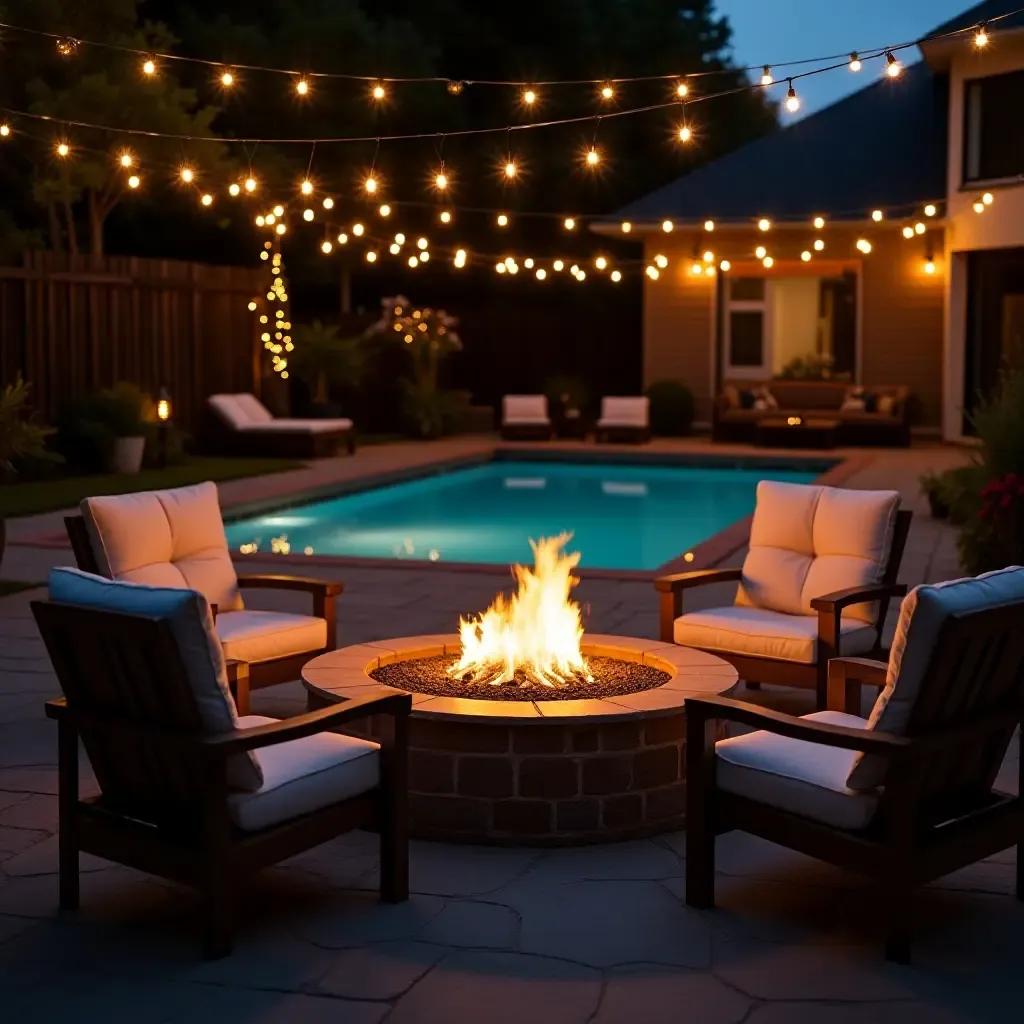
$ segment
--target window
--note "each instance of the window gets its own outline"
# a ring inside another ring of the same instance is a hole
[[[768,287],[765,278],[728,278],[727,306],[725,319],[726,345],[726,373],[734,377],[763,377],[767,371],[766,361],[767,347],[766,329],[768,310]]]
[[[981,181],[1015,177],[1024,172],[1024,133],[1009,127],[1018,122],[1024,103],[1024,70],[965,82],[965,117],[964,132],[965,144],[963,182]]]

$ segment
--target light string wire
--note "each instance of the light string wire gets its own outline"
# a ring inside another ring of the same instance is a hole
[[[59,123],[65,126],[128,136],[226,144],[338,144],[414,140],[436,137],[442,133],[435,131],[382,135],[289,138],[200,136],[124,128],[1,107],[0,111],[12,116]],[[763,67],[786,67],[833,60],[839,62],[788,76],[795,81],[849,66],[851,53],[857,52],[862,63],[918,46],[925,42],[958,37],[977,31],[978,25],[965,28],[921,37],[914,41],[836,55],[768,65]],[[592,121],[596,115],[589,113],[572,117],[482,128],[454,129],[443,133],[453,138],[546,128]],[[76,40],[77,42],[142,56],[197,63],[218,68],[244,68],[274,72],[304,79],[307,74],[283,69],[218,62],[169,54],[153,54],[143,50],[104,43]],[[574,80],[542,84],[591,84],[614,81],[623,83],[662,80],[679,80],[714,74],[749,72],[755,68],[745,68],[681,75],[646,76],[634,78]],[[780,84],[772,81],[771,86],[750,83],[721,91],[690,97],[691,104],[767,88]],[[677,100],[601,113],[606,118],[626,117],[674,107]],[[0,21],[0,27],[59,40],[68,37],[39,30],[29,30]],[[309,77],[332,77],[363,81],[385,81],[378,76],[333,75],[328,73],[307,73]],[[1024,12],[1022,7],[988,19],[984,24],[988,26]],[[418,79],[385,79],[389,81],[451,82],[444,76]],[[478,84],[539,85],[543,83],[491,81]]]
[[[456,82],[462,85],[476,85],[518,87],[549,87],[582,85],[619,84],[696,79],[719,75],[756,72],[764,67],[784,68],[849,58],[850,53],[882,55],[887,50],[893,52],[934,40],[955,37],[977,31],[979,24],[943,33],[928,35],[895,46],[856,48],[843,54],[833,54],[791,61],[765,62],[747,67],[714,69],[683,74],[677,72],[664,74],[576,79],[519,80],[471,79],[454,76],[389,76],[309,71],[264,65],[222,61],[143,49],[37,29],[0,21],[0,29],[60,42],[70,40],[79,45],[122,53],[149,60],[155,59],[187,63],[229,71],[239,70],[261,72],[301,79],[332,79],[345,81],[403,83],[443,83]],[[984,19],[984,26],[990,27],[1003,20],[1024,12],[1024,6]]]

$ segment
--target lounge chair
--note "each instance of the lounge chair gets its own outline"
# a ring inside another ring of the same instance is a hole
[[[58,723],[59,819],[59,891],[61,908],[72,910],[79,905],[79,852],[85,852],[200,889],[203,901],[204,952],[212,958],[230,953],[234,892],[241,878],[356,828],[379,829],[381,839],[381,895],[394,903],[408,898],[406,742],[410,696],[385,688],[367,687],[365,697],[282,721],[260,716],[238,716],[228,690],[228,669],[244,672],[246,666],[226,664],[205,597],[198,591],[113,582],[72,569],[55,569],[50,578],[50,600],[31,605],[64,696],[46,703],[46,715]],[[80,738],[99,785],[100,796],[82,800],[79,793],[78,763]],[[370,742],[330,731],[374,715],[380,742]]]
[[[211,395],[208,400],[207,439],[211,448],[225,455],[275,456],[289,458],[312,458],[333,456],[344,446],[353,455],[356,448],[356,437],[353,422],[349,419],[297,419],[275,418],[255,396],[249,393]]]
[[[888,958],[905,964],[910,959],[912,889],[1016,845],[1016,897],[1024,898],[1024,771],[1019,772],[1018,795],[1007,795],[992,788],[1012,737],[1024,718],[1024,570],[1015,567],[971,579],[915,588],[904,601],[889,663],[840,658],[830,662],[828,710],[799,718],[728,698],[703,696],[687,699],[687,804],[686,900],[694,908],[710,908],[715,901],[715,835],[738,829],[872,878],[878,887]],[[884,688],[867,720],[861,717],[860,684]],[[758,731],[715,742],[723,722],[752,727]]]
[[[166,587],[192,588],[204,594],[214,611],[216,630],[227,658],[249,664],[248,678],[239,681],[236,699],[241,714],[248,714],[248,688],[257,689],[298,678],[303,665],[312,658],[335,648],[335,600],[344,588],[339,582],[281,575],[237,575],[228,550],[216,488],[212,482],[189,487],[116,496],[84,498],[80,515],[64,519],[79,569],[112,579]],[[240,590],[253,588],[301,591],[312,595],[312,616],[245,609]]]
[[[602,399],[601,414],[596,426],[596,437],[598,441],[620,441],[634,443],[644,443],[650,439],[649,400],[646,396],[620,397],[607,396]]]
[[[553,425],[549,415],[546,395],[505,395],[502,402],[502,437],[507,440],[550,440],[554,435]]]
[[[825,709],[828,659],[843,655],[880,656],[881,636],[890,599],[904,596],[907,589],[896,581],[913,513],[899,509],[900,495],[893,491],[864,491],[763,481],[758,485],[748,553],[742,568],[708,569],[666,576],[654,581],[660,598],[660,640],[709,651],[729,661],[752,689],[763,683],[816,689],[818,709]],[[733,605],[684,613],[683,596],[688,589],[719,582],[739,583]]]

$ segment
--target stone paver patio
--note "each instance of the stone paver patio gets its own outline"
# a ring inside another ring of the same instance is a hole
[[[243,895],[234,955],[214,964],[200,961],[193,898],[170,884],[84,856],[81,913],[56,913],[56,734],[41,705],[57,689],[28,607],[32,592],[0,600],[0,1020],[20,1021],[342,1022],[348,1024],[476,1021],[482,1024],[656,1024],[660,1022],[810,1024],[978,1022],[1017,1019],[1023,994],[1024,907],[1013,898],[1015,857],[1012,851],[952,875],[919,893],[914,966],[900,969],[883,961],[872,895],[856,877],[738,833],[719,839],[718,910],[696,913],[684,903],[685,833],[615,845],[546,851],[414,843],[411,858],[412,899],[399,907],[377,904],[375,838],[360,833],[321,847],[261,875]],[[452,630],[459,613],[482,608],[505,581],[500,575],[396,566],[390,569],[344,568],[346,591],[339,605],[339,643]],[[897,486],[917,513],[901,577],[910,584],[957,575],[951,530],[929,519],[915,487],[918,473],[962,459],[956,451],[939,448],[879,453],[847,486]],[[657,606],[650,583],[632,580],[585,580],[578,589],[589,631],[654,637]],[[295,488],[360,470],[403,461],[402,452],[370,451],[345,464],[324,463],[272,483]],[[3,568],[4,577],[43,579],[50,564],[68,564],[69,551],[13,544]],[[284,715],[304,709],[302,689],[291,683],[256,695],[255,712]],[[809,695],[767,689],[754,697],[800,713],[809,709]],[[56,516],[13,525],[15,540],[60,523]],[[1015,740],[998,783],[1016,790],[1018,747]],[[258,481],[225,487],[226,502],[259,497]],[[701,601],[715,603],[731,595],[711,591]],[[455,451],[441,445],[432,458]]]

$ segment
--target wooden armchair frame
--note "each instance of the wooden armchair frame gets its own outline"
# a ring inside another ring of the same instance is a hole
[[[1017,845],[1016,895],[1024,900],[1024,798],[994,791],[993,782],[1014,731],[1024,720],[1024,632],[1019,628],[1021,606],[1010,606],[953,617],[936,647],[904,736],[814,722],[732,699],[710,695],[687,700],[687,904],[700,909],[714,905],[715,837],[738,829],[872,878],[881,892],[887,958],[906,964],[910,959],[912,889],[1010,847]],[[796,739],[884,757],[888,766],[877,812],[868,828],[859,832],[838,829],[717,788],[715,744],[721,720]],[[860,685],[885,686],[886,665],[865,659],[834,659],[829,665],[829,709],[860,715]],[[1020,769],[1019,792],[1024,793],[1024,767]]]
[[[86,852],[197,888],[203,899],[204,952],[209,958],[227,955],[231,948],[233,892],[240,877],[279,862],[357,827],[381,833],[381,893],[384,900],[398,903],[408,897],[408,829],[407,784],[409,695],[385,688],[372,688],[365,697],[271,724],[209,736],[202,735],[177,646],[167,620],[36,601],[31,606],[65,696],[46,703],[46,715],[58,723],[59,823],[59,887],[61,908],[74,910],[79,904],[79,852]],[[235,828],[228,813],[227,758],[333,729],[376,715],[375,737],[381,745],[381,779],[377,789],[253,833]],[[100,796],[83,800],[79,793],[78,754],[80,737],[102,787]],[[153,720],[175,723],[155,727]]]
[[[842,656],[841,618],[844,608],[867,601],[878,601],[877,617],[871,625],[876,631],[875,644],[867,656],[878,657],[884,654],[881,638],[890,601],[905,596],[907,587],[896,582],[912,519],[912,511],[901,510],[897,512],[888,562],[881,583],[872,586],[850,588],[812,599],[811,605],[818,617],[818,637],[817,662],[807,664],[714,649],[711,653],[731,663],[752,690],[764,683],[815,689],[818,709],[824,709],[827,703],[828,667],[829,660]],[[659,595],[659,638],[665,642],[674,642],[674,622],[683,612],[683,600],[685,591],[713,583],[738,582],[743,578],[741,568],[699,570],[661,577],[654,582]]]
[[[240,716],[248,714],[249,706],[248,692],[296,679],[300,676],[302,667],[311,659],[336,648],[336,599],[344,590],[343,583],[305,577],[265,574],[238,575],[239,588],[288,590],[309,593],[312,598],[312,615],[327,620],[327,638],[324,647],[257,663],[250,666],[243,689],[234,690]],[[64,518],[65,525],[78,569],[103,576],[93,550],[90,537],[82,516],[77,515]],[[217,606],[211,607],[216,618]]]

